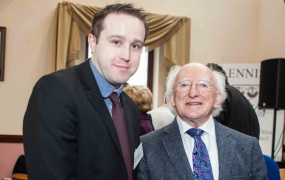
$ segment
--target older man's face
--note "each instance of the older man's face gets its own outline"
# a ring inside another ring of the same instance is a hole
[[[182,120],[190,124],[191,126],[198,127],[205,123],[209,118],[213,110],[218,107],[221,102],[221,94],[217,92],[215,87],[212,73],[210,69],[205,66],[201,64],[196,63],[192,63],[182,67],[177,76],[175,80],[174,86],[173,93],[171,97],[171,101],[172,105],[176,108],[177,114]]]

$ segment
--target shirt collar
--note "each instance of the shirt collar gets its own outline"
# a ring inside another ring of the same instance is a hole
[[[212,114],[209,119],[201,126],[198,128],[200,129],[204,130],[203,131],[211,136],[215,136],[215,127],[214,120],[212,116]],[[185,122],[177,115],[178,116],[176,116],[179,128],[181,135],[184,134],[186,134],[186,130],[187,131],[192,128],[193,128],[193,127],[189,125]]]
[[[121,93],[123,88],[123,83],[118,89],[114,90],[110,84],[98,71],[93,64],[91,58],[89,58],[89,63],[94,76],[96,80],[100,91],[102,96],[104,97],[102,98],[108,98],[109,96],[113,91],[118,93],[118,95],[119,97]]]

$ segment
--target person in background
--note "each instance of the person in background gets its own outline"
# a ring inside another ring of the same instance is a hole
[[[221,66],[217,64],[213,63],[208,63],[207,65],[211,70],[216,71],[221,73],[225,76],[226,90],[226,91],[228,95],[226,99],[222,105],[223,111],[220,112],[215,118],[217,121],[226,126],[243,133],[257,138],[258,140],[259,138],[260,132],[260,128],[258,118],[255,111],[252,106],[250,102],[248,100],[239,90],[232,86],[228,83],[228,78],[225,72]]]
[[[167,102],[172,112],[177,114],[174,121],[168,125],[160,129],[156,130],[141,137],[143,149],[143,157],[139,165],[138,180],[155,180],[159,179],[192,180],[221,180],[240,179],[267,180],[267,172],[265,162],[258,141],[255,137],[249,136],[229,128],[221,124],[214,119],[213,115],[219,114],[222,109],[220,104],[226,99],[225,84],[225,79],[223,75],[215,71],[211,71],[207,66],[197,63],[190,63],[181,67],[176,65],[171,69],[167,78]]]
[[[144,135],[154,130],[152,123],[152,118],[150,114],[147,114],[147,110],[148,112],[152,107],[152,94],[149,88],[142,86],[128,86],[124,88],[123,89],[123,90],[138,106],[140,110],[141,114],[140,133],[140,135]]]
[[[153,109],[149,111],[148,110],[148,114],[150,114],[152,118],[152,122],[155,130],[159,129],[167,125],[173,121],[175,116],[172,114],[168,106],[166,101],[166,97],[164,95],[164,102],[160,107]]]
[[[134,153],[140,142],[139,136],[140,112],[136,105],[122,90],[124,85],[138,68],[144,43],[148,33],[148,26],[142,9],[134,8],[132,4],[125,4],[116,3],[107,6],[94,15],[92,26],[87,40],[92,53],[92,57],[79,65],[43,76],[35,85],[24,117],[23,128],[24,149],[26,158],[29,180],[85,180],[89,179],[104,180],[131,180],[136,179],[137,168],[133,167],[134,163]]]

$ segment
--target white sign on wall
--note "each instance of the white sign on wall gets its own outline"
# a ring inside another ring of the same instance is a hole
[[[259,94],[260,72],[260,63],[254,63],[252,64],[220,64],[223,68],[227,75],[229,84],[237,88],[249,101],[252,105],[255,110],[258,117],[260,128],[260,137],[259,141],[262,151],[262,153],[271,156],[272,142],[274,110],[272,109],[258,109]],[[275,134],[275,161],[281,161],[282,157],[283,134],[282,136],[284,124],[284,112],[284,110],[277,111],[276,125]]]

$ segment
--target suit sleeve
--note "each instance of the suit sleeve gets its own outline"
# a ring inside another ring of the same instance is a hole
[[[23,127],[23,131],[24,147],[26,158],[29,180],[51,180],[49,179],[58,180],[62,180],[66,179],[71,180],[76,179],[76,154],[77,150],[76,141],[76,117],[74,101],[72,90],[72,87],[67,85],[68,83],[55,76],[48,75],[40,79],[33,89],[24,118]]]
[[[262,152],[257,139],[255,138],[253,138],[253,142],[252,155],[252,174],[254,180],[268,180],[267,174],[267,170],[264,158],[262,154]]]
[[[249,130],[249,135],[256,137],[258,140],[260,136],[260,128],[258,118],[256,113],[251,104],[249,104],[247,109],[248,111],[248,115],[249,119],[248,121],[250,129]],[[248,101],[247,98],[246,100]]]

